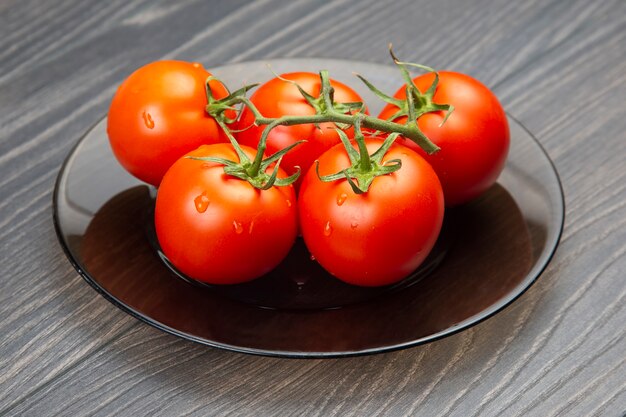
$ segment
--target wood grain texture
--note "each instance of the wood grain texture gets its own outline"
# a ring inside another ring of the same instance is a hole
[[[292,1],[267,0],[218,2],[186,1],[66,1],[4,0],[0,8],[0,415],[330,415],[578,416],[622,416],[626,410],[626,209],[626,3],[622,1],[486,1]],[[428,345],[388,354],[337,360],[285,360],[236,354],[203,347],[159,332],[119,311],[84,283],[66,260],[56,240],[51,218],[51,192],[61,162],[82,133],[104,114],[117,84],[137,66],[163,57],[202,61],[206,66],[269,57],[325,57],[387,62],[385,47],[391,41],[404,59],[469,73],[493,88],[507,109],[534,133],[554,160],[565,188],[567,211],[565,232],[557,254],[537,284],[508,309],[470,330]]]

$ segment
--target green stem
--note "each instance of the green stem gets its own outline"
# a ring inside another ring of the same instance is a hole
[[[331,86],[329,74],[327,70],[321,70],[320,73],[321,85],[320,96],[323,100],[322,99],[323,106],[320,106],[322,111],[334,109],[333,102],[334,104],[334,88]]]
[[[220,118],[216,118],[216,121],[226,135],[238,156],[240,164],[248,164],[251,162],[247,156],[243,151],[234,137],[226,125],[226,123]]]
[[[397,137],[397,133],[393,133],[388,136],[374,153],[370,155],[365,143],[365,139],[360,128],[360,121],[356,121],[355,127],[354,141],[357,143],[358,151],[354,149],[352,144],[345,133],[341,130],[337,129],[338,134],[350,160],[350,166],[347,168],[333,174],[322,176],[319,172],[319,164],[316,160],[316,171],[319,179],[324,182],[330,182],[345,179],[356,194],[361,194],[366,193],[376,177],[391,174],[401,168],[403,162],[399,159],[395,159],[383,162],[383,158]]]
[[[367,115],[361,113],[353,114],[343,114],[336,111],[332,106],[326,109],[323,114],[319,114],[307,116],[283,116],[279,118],[267,118],[262,115],[251,101],[246,97],[232,97],[228,101],[220,104],[231,106],[241,104],[248,107],[255,117],[255,125],[268,125],[269,129],[265,128],[264,135],[266,140],[270,130],[278,125],[287,126],[302,124],[316,124],[329,122],[342,124],[353,125],[360,119],[363,127],[388,133],[392,133],[397,132],[402,136],[414,141],[428,153],[431,154],[438,151],[439,147],[429,140],[419,129],[416,124],[401,124]],[[209,104],[208,110],[214,110]]]
[[[357,118],[354,126],[355,136],[359,136],[358,140],[356,140],[359,149],[359,153],[361,156],[357,169],[361,172],[364,173],[368,172],[372,170],[372,164],[370,158],[370,156],[361,132],[361,118]]]

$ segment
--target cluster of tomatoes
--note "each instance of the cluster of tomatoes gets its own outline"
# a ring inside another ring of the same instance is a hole
[[[503,168],[510,141],[506,116],[494,94],[472,77],[454,72],[427,73],[410,80],[392,97],[382,96],[389,103],[377,118],[368,114],[358,93],[339,82],[306,72],[283,74],[258,87],[250,98],[240,95],[233,100],[228,90],[199,64],[175,61],[158,61],[142,67],[127,78],[115,93],[108,116],[108,134],[115,156],[132,175],[158,188],[155,212],[155,225],[159,243],[168,260],[181,272],[194,279],[213,284],[235,284],[255,279],[274,269],[287,255],[300,233],[312,256],[332,275],[353,285],[380,286],[399,281],[416,269],[432,249],[441,228],[445,206],[461,204],[478,196],[493,184]],[[397,136],[403,125],[427,137],[439,150],[431,155],[407,137]]]

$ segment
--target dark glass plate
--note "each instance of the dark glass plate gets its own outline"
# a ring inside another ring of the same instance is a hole
[[[510,157],[498,183],[483,196],[470,204],[446,212],[443,232],[432,254],[419,270],[395,286],[374,289],[349,286],[330,277],[310,258],[302,242],[298,242],[289,256],[276,270],[259,280],[234,286],[212,287],[199,285],[176,274],[162,259],[152,229],[153,190],[129,175],[118,165],[108,145],[105,120],[100,121],[79,142],[68,156],[59,174],[54,194],[54,221],[60,241],[70,261],[87,282],[111,302],[128,313],[164,331],[211,346],[249,353],[289,357],[336,357],[388,351],[429,342],[465,329],[498,312],[522,294],[541,274],[557,247],[564,221],[564,200],[559,178],[551,161],[537,141],[515,119],[509,118],[511,133]],[[245,82],[265,81],[273,76],[267,64],[276,72],[329,70],[332,77],[354,87],[368,103],[372,114],[377,114],[383,105],[359,83],[352,73],[357,71],[385,91],[394,92],[402,82],[397,69],[391,66],[339,60],[287,59],[235,64],[213,69],[214,73],[234,88]]]

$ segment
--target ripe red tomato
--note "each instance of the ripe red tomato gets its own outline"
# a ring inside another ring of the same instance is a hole
[[[276,118],[288,115],[310,116],[316,113],[315,109],[305,99],[294,84],[283,79],[291,80],[299,84],[306,92],[314,97],[319,97],[321,86],[320,76],[314,73],[302,72],[282,74],[280,78],[275,78],[263,84],[253,94],[250,99],[264,117]],[[299,166],[304,174],[318,156],[331,147],[340,142],[334,123],[320,123],[319,128],[312,124],[304,124],[289,126],[279,126],[273,129],[268,136],[266,154],[270,155],[300,140],[308,140],[286,154],[281,164],[288,174],[292,174],[296,171],[295,167]],[[240,144],[257,147],[265,126],[254,126],[254,114],[246,107],[243,111],[235,129],[242,130],[235,135]],[[331,85],[334,89],[334,99],[336,103],[363,102],[362,98],[349,87],[337,81],[331,80]],[[346,130],[348,137],[353,137],[353,128]]]
[[[266,190],[255,189],[249,182],[225,174],[223,165],[184,157],[175,162],[165,175],[158,190],[155,212],[155,227],[161,248],[171,263],[183,273],[194,279],[213,284],[233,284],[252,280],[272,270],[286,256],[294,242],[297,234],[297,216],[294,186],[272,187]],[[230,144],[205,145],[187,155],[197,157],[209,156],[238,161],[237,156]],[[241,148],[252,159],[256,151],[247,147]],[[279,178],[286,175],[279,169]]]
[[[494,184],[504,166],[509,147],[509,129],[506,115],[496,96],[485,86],[470,76],[454,72],[441,71],[437,89],[433,97],[434,103],[454,105],[454,110],[443,126],[440,125],[445,115],[443,111],[428,113],[418,118],[418,126],[429,139],[441,148],[439,152],[429,156],[417,145],[410,140],[399,139],[400,143],[418,151],[434,168],[441,181],[445,196],[446,205],[452,206],[466,202],[480,195]],[[413,81],[422,93],[426,92],[434,80],[434,73],[429,73],[416,77]],[[396,106],[388,104],[378,116],[386,120],[398,110]],[[394,97],[404,99],[406,96],[404,87],[397,91]],[[395,121],[405,124],[406,116]]]
[[[444,211],[443,193],[438,178],[430,165],[416,153],[403,146],[394,144],[383,158],[383,162],[395,159],[402,160],[402,166],[398,171],[374,178],[368,192],[356,195],[346,179],[330,182],[322,182],[318,177],[314,166],[307,172],[300,189],[298,205],[301,231],[305,242],[312,255],[329,273],[348,283],[363,286],[383,286],[399,281],[415,270],[427,256],[437,239],[442,223]],[[340,144],[325,152],[319,159],[319,171],[321,175],[329,175],[351,166],[344,146]],[[371,152],[381,146],[380,139],[366,138],[367,149]]]
[[[143,66],[130,75],[119,87],[113,99],[109,110],[107,130],[112,150],[123,167],[133,175],[146,182],[158,186],[165,172],[178,158],[204,144],[228,141],[213,118],[204,111],[207,101],[205,89],[205,81],[211,74],[204,69],[201,64],[176,61],[158,61]],[[210,82],[214,97],[221,98],[228,94],[221,82]]]

